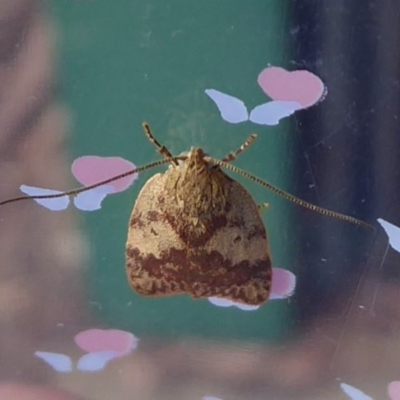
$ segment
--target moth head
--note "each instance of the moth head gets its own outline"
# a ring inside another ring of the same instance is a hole
[[[181,166],[185,165],[187,167],[197,167],[205,164],[205,160],[204,160],[206,155],[203,150],[204,149],[199,148],[191,147],[190,151],[182,153],[178,158],[179,163]]]

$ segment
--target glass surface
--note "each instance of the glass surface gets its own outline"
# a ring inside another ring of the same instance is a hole
[[[106,177],[162,158],[141,130],[142,121],[148,121],[157,140],[176,156],[197,146],[218,160],[239,148],[254,131],[259,137],[232,164],[312,204],[368,222],[374,231],[299,207],[234,172],[225,172],[247,189],[256,204],[269,203],[269,207],[260,213],[267,229],[273,269],[272,299],[258,307],[249,308],[181,295],[155,298],[142,296],[130,289],[125,270],[125,246],[130,215],[139,192],[150,177],[169,168],[165,165],[140,173],[136,181],[106,185],[84,195],[38,202],[27,200],[0,206],[2,268],[0,285],[1,337],[0,398],[20,399],[196,399],[205,400],[400,399],[399,348],[399,284],[400,218],[398,213],[400,161],[400,140],[398,134],[399,92],[398,48],[400,4],[375,0],[361,5],[346,1],[206,1],[72,0],[45,2],[25,0],[0,4],[0,51],[2,66],[0,73],[1,200],[28,194],[43,194],[45,189],[63,191],[97,182]]]

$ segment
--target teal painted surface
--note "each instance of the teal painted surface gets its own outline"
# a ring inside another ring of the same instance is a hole
[[[63,1],[53,2],[51,11],[57,23],[59,51],[60,91],[72,114],[70,159],[83,155],[122,156],[140,166],[158,158],[157,154],[140,129],[142,120],[148,120],[157,138],[175,154],[185,151],[193,145],[202,147],[212,156],[221,157],[241,144],[255,130],[259,135],[258,141],[234,163],[284,189],[290,185],[287,175],[290,170],[287,136],[290,121],[285,121],[276,127],[260,127],[249,122],[233,125],[222,120],[214,104],[203,92],[208,88],[214,88],[244,100],[249,109],[268,100],[257,83],[257,76],[268,64],[287,67],[288,50],[286,22],[289,17],[287,2],[280,0],[246,2],[237,0],[203,1],[113,1]],[[289,307],[286,302],[272,301],[255,313],[216,307],[205,301],[194,301],[186,296],[158,299],[143,298],[131,291],[126,280],[124,268],[124,251],[128,221],[134,201],[145,180],[160,169],[141,175],[138,183],[129,191],[108,197],[101,211],[83,214],[92,256],[87,275],[88,307],[104,325],[130,330],[138,335],[183,336],[207,336],[215,338],[244,338],[263,341],[281,338],[287,332]],[[265,213],[274,265],[291,269],[290,251],[292,239],[288,236],[290,205],[254,184],[240,180],[258,202],[270,202],[270,209]]]

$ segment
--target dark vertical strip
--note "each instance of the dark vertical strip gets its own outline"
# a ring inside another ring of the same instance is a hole
[[[322,206],[336,210],[375,223],[377,217],[387,216],[393,223],[400,218],[394,207],[399,198],[400,151],[398,126],[399,106],[399,14],[400,4],[390,1],[350,2],[342,1],[294,1],[294,16],[292,29],[296,40],[294,59],[298,65],[315,73],[323,79],[328,89],[327,98],[319,105],[296,115],[298,143],[296,183],[298,196]],[[302,266],[297,293],[299,297],[299,311],[303,322],[328,310],[331,306],[345,301],[356,289],[356,285],[365,268],[373,237],[357,228],[299,211],[299,220],[301,224],[299,262]],[[391,207],[392,213],[386,212]]]

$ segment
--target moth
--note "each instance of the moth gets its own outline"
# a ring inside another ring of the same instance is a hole
[[[200,148],[192,148],[185,154],[174,156],[156,140],[147,123],[143,123],[144,133],[164,158],[89,186],[58,194],[19,197],[0,202],[1,205],[25,199],[52,198],[76,194],[105,185],[115,180],[165,164],[171,164],[165,172],[156,174],[147,181],[141,190],[134,206],[129,222],[126,250],[126,272],[130,286],[142,296],[166,296],[186,293],[195,298],[218,297],[249,305],[259,305],[267,301],[271,290],[272,275],[271,258],[266,230],[260,212],[265,205],[258,206],[245,188],[225,173],[224,168],[253,181],[301,207],[366,228],[372,228],[368,224],[355,218],[319,207],[299,199],[267,182],[231,164],[233,160],[256,140],[256,134],[252,135],[236,150],[219,160],[208,155]]]

